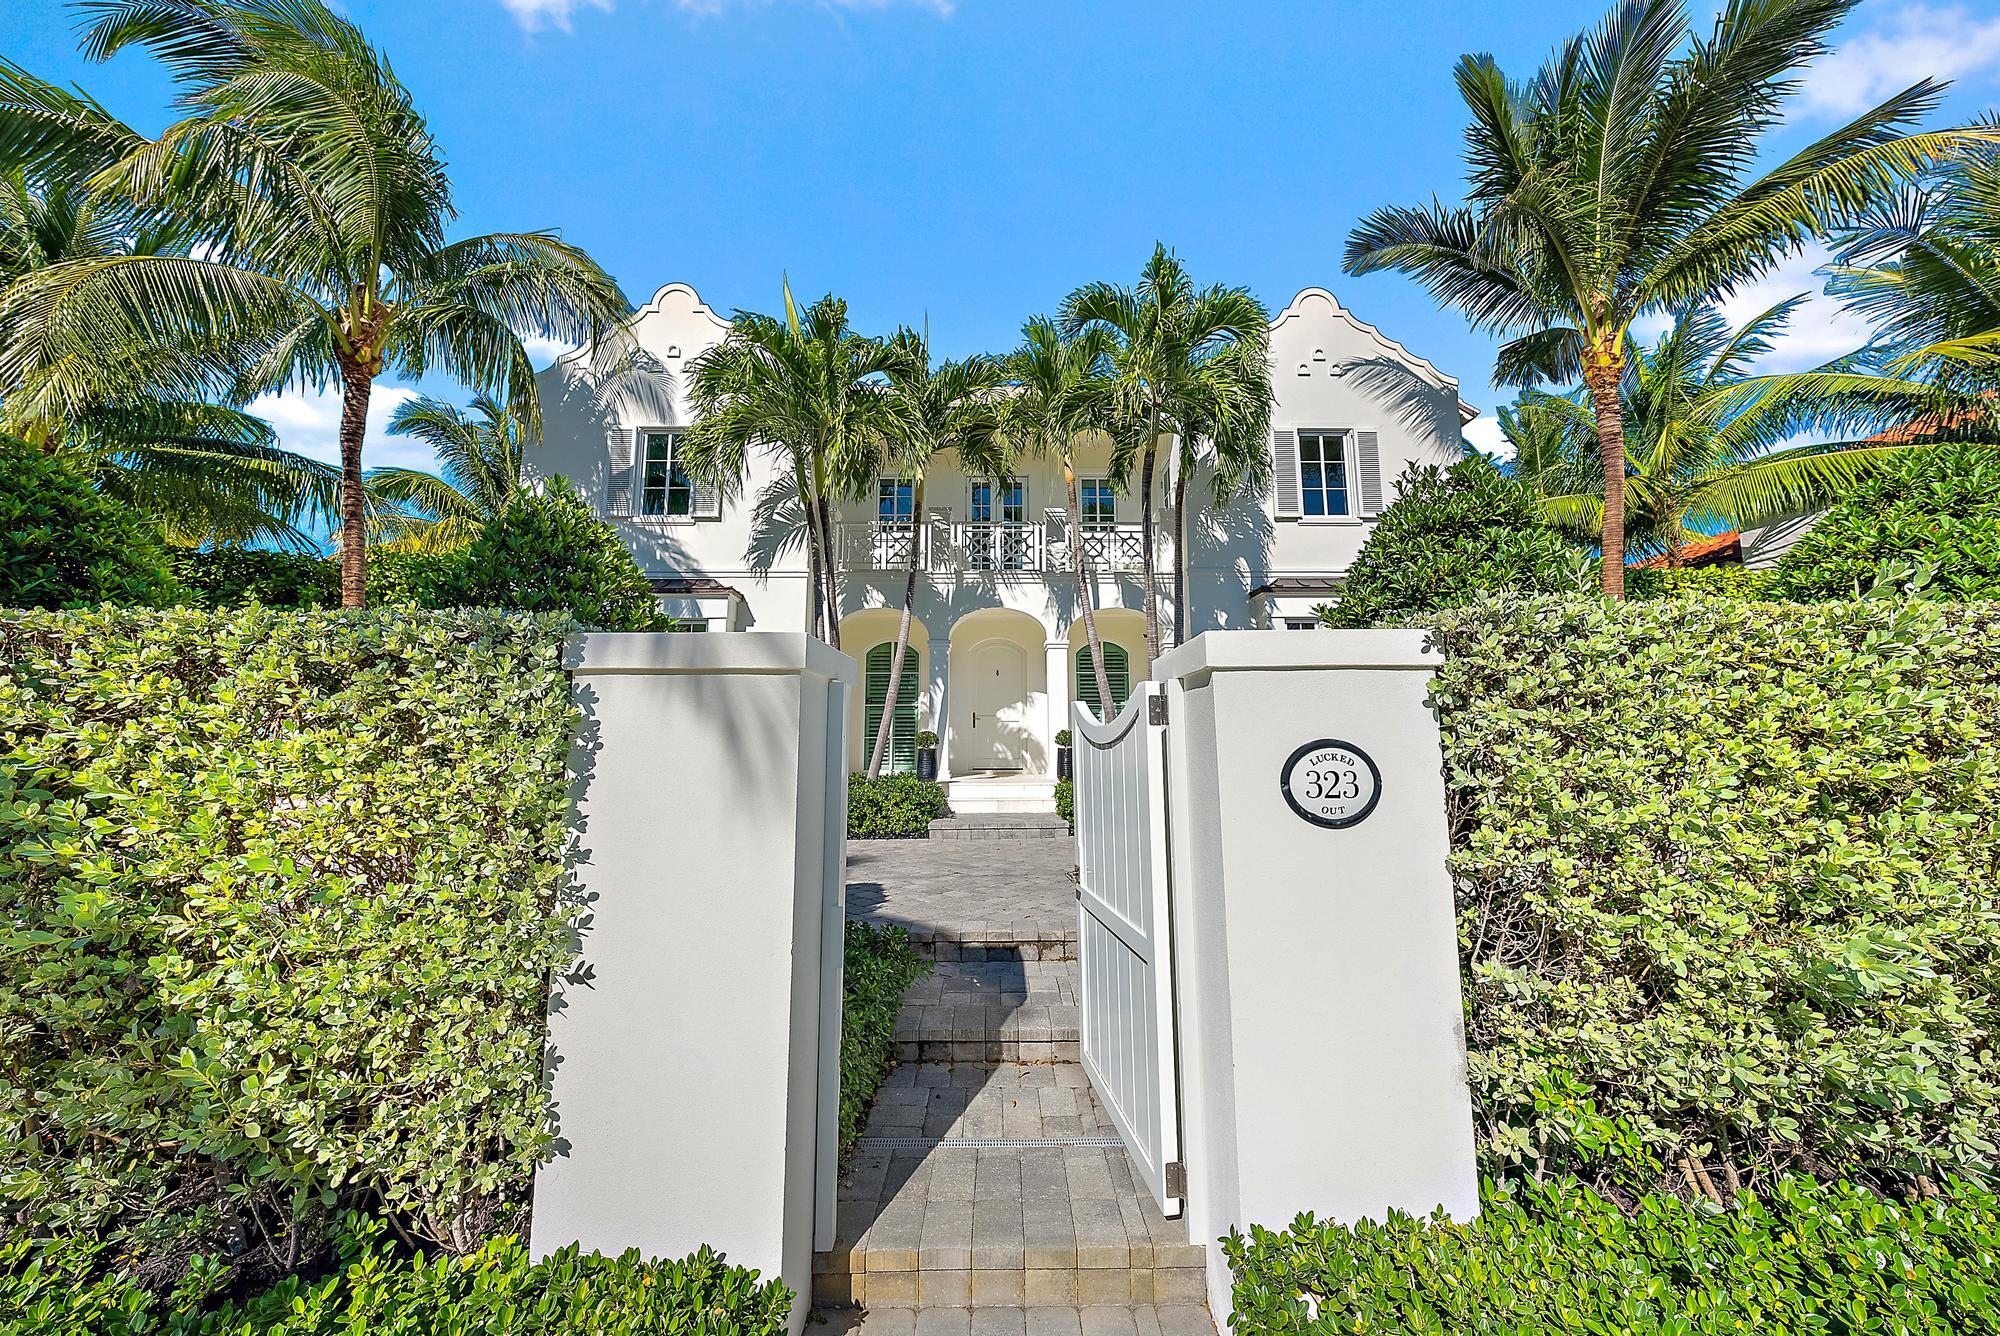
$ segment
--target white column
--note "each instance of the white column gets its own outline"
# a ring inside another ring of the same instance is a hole
[[[1055,773],[1056,732],[1069,727],[1072,695],[1068,640],[1052,640],[1045,643],[1046,660],[1047,732],[1046,743],[1050,775]]]
[[[929,647],[929,674],[927,692],[931,720],[930,729],[938,735],[938,780],[942,781],[950,777],[950,750],[949,645],[948,631],[945,636],[932,638]]]
[[[580,951],[588,985],[561,987],[549,1019],[550,1069],[564,1150],[536,1174],[531,1249],[538,1258],[571,1243],[612,1255],[634,1247],[645,1257],[681,1258],[706,1242],[767,1276],[781,1276],[797,1296],[790,1329],[801,1332],[811,1291],[813,1251],[834,1241],[845,826],[845,738],[855,662],[800,633],[586,634],[572,639],[565,652],[583,721],[572,754],[578,889],[591,900]]]
[[[1170,829],[1190,1238],[1212,1239],[1256,1223],[1280,1229],[1304,1209],[1340,1222],[1384,1218],[1392,1208],[1423,1216],[1442,1205],[1454,1219],[1470,1219],[1478,1204],[1439,730],[1425,697],[1441,657],[1419,631],[1367,630],[1300,635],[1283,631],[1211,631],[1160,657],[1152,677],[1168,684]],[[1310,769],[1331,743],[1373,762],[1375,803],[1363,811],[1314,806],[1329,772]],[[1227,1317],[1231,1281],[1218,1249],[1210,1249],[1209,1302],[1219,1321]],[[1281,782],[1293,760],[1299,800],[1296,809]]]

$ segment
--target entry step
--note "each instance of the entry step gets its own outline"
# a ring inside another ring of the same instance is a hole
[[[950,809],[961,816],[1020,815],[1054,816],[1056,779],[1050,777],[999,774],[964,777],[943,781]]]
[[[1071,833],[1069,825],[1051,810],[1044,812],[958,812],[954,803],[955,815],[936,819],[928,826],[928,837],[933,840],[950,840],[1068,839]]]
[[[924,1063],[896,1068],[880,1095],[862,1145],[841,1181],[836,1247],[815,1257],[814,1298],[819,1305],[885,1307],[996,1305],[1055,1307],[1098,1304],[1200,1304],[1205,1297],[1205,1248],[1189,1241],[1182,1222],[1166,1220],[1133,1173],[1131,1163],[1078,1065]]]
[[[905,994],[894,1031],[895,1056],[901,1062],[1080,1062],[1077,989],[1078,967],[1074,960],[1003,959],[941,961]],[[947,1106],[931,1110],[931,1124],[922,1130],[941,1136],[948,1128]],[[1081,1126],[1058,1128],[1065,1133],[1081,1132]],[[885,1116],[901,1112],[885,1107]]]

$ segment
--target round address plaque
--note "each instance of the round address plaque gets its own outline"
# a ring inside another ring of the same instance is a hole
[[[1308,823],[1336,830],[1358,824],[1372,813],[1380,797],[1381,775],[1369,754],[1347,742],[1326,737],[1300,746],[1287,759],[1281,773],[1281,791],[1291,809]]]

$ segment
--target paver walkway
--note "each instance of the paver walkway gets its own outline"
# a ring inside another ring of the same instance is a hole
[[[1073,845],[1068,839],[987,844],[872,841],[850,845],[848,897],[851,916],[903,924],[937,964],[906,996],[896,1031],[900,1064],[888,1077],[841,1185],[836,1248],[816,1258],[815,1299],[835,1332],[1028,1336],[1214,1336],[1204,1300],[1203,1248],[1162,1215],[1141,1183],[1078,1063]]]

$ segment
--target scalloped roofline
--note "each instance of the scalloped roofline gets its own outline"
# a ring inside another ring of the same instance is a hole
[[[669,298],[686,298],[690,313],[708,319],[718,331],[726,331],[731,328],[732,322],[721,316],[705,302],[693,285],[674,280],[660,286],[646,304],[637,308],[620,324],[628,329],[647,316],[662,313],[666,308]],[[551,368],[571,363],[582,356],[588,349],[588,344],[570,350],[557,359]]]
[[[1360,319],[1342,305],[1332,292],[1322,287],[1312,286],[1300,290],[1291,301],[1271,322],[1269,328],[1274,331],[1292,319],[1302,317],[1307,303],[1314,299],[1323,299],[1332,309],[1332,313],[1372,339],[1386,351],[1438,387],[1457,392],[1459,381],[1374,326]]]

